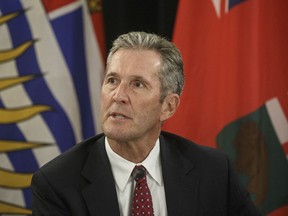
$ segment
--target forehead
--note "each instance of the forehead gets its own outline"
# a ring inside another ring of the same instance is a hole
[[[116,73],[127,73],[131,74],[132,73],[135,75],[157,75],[162,63],[162,60],[160,54],[153,50],[144,50],[124,49],[120,49],[114,53],[111,57],[108,65],[107,66],[107,73],[111,72]]]

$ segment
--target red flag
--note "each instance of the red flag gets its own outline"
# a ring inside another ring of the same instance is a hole
[[[257,159],[259,163],[265,158],[269,158],[268,168],[262,172],[262,185],[261,189],[251,189],[252,174],[248,175],[247,166],[243,172],[248,179],[246,184],[259,208],[266,214],[273,215],[288,215],[287,185],[288,171],[287,161],[288,129],[287,117],[288,113],[288,39],[288,2],[284,0],[233,0],[205,0],[201,1],[191,0],[180,0],[179,3],[173,40],[181,52],[183,56],[186,81],[179,109],[173,118],[165,123],[164,129],[181,135],[204,145],[222,148],[228,152],[236,164],[240,163],[241,155],[236,143],[241,143],[238,138],[242,125],[245,129],[242,137],[252,131],[251,124],[243,124],[247,122],[254,122],[261,138],[257,139],[257,148],[261,139],[268,152]],[[273,176],[282,183],[274,183],[283,187],[278,190],[272,188],[272,170],[281,167],[281,176]],[[270,156],[273,148],[273,156],[277,155],[282,160],[277,165],[272,163],[278,160]],[[248,139],[244,143],[249,143],[253,136]],[[240,173],[240,164],[237,168]],[[253,146],[247,146],[248,150]]]

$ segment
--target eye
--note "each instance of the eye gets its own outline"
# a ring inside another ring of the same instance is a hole
[[[113,77],[108,77],[106,80],[107,85],[108,84],[112,84],[113,85],[117,83],[117,79]]]
[[[144,83],[138,80],[137,80],[135,81],[134,81],[133,85],[137,88],[142,88],[146,86],[143,84]]]

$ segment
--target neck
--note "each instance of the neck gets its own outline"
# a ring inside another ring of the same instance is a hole
[[[159,136],[153,139],[142,141],[144,140],[138,141],[134,141],[120,142],[108,138],[108,142],[111,148],[114,152],[127,160],[132,162],[135,163],[140,163],[146,159],[150,152],[153,148]]]

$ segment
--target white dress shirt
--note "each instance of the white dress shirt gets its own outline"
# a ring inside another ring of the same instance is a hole
[[[123,158],[114,152],[109,145],[108,141],[106,136],[105,143],[106,151],[112,168],[112,172],[114,177],[120,212],[120,216],[127,216],[131,215],[132,202],[134,189],[135,185],[135,181],[132,177],[131,174],[136,164],[131,162]],[[162,174],[161,164],[160,157],[160,149],[159,138],[154,147],[151,151],[148,156],[141,164],[146,168],[147,172],[147,183],[150,189],[153,204],[154,214],[156,216],[167,216],[166,198],[165,197],[164,184]]]

